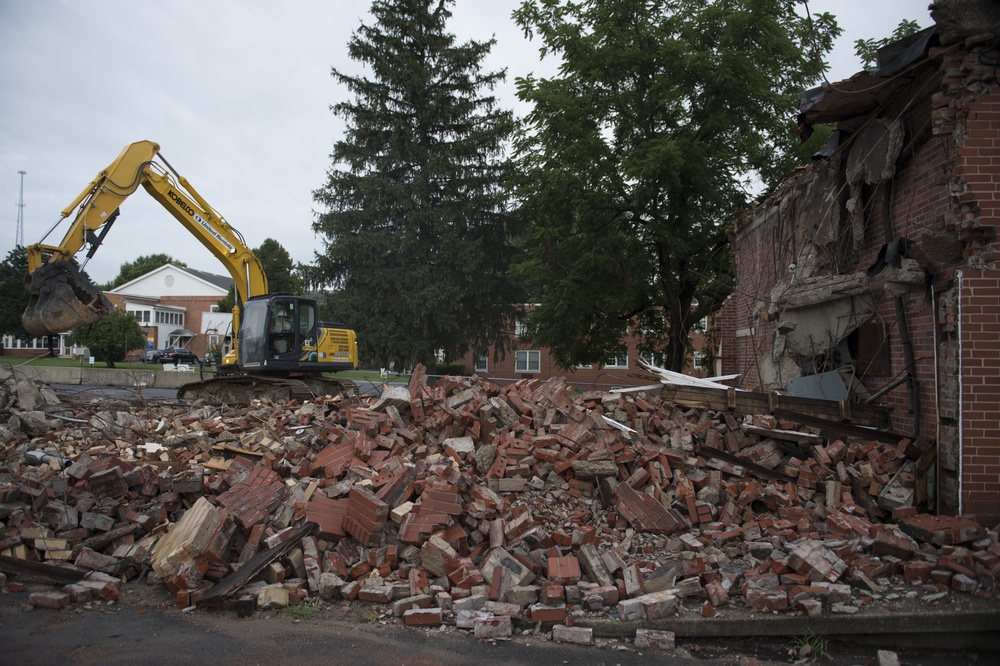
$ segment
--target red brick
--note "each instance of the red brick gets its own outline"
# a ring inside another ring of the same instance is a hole
[[[548,560],[547,576],[550,580],[561,584],[568,585],[576,584],[581,579],[581,572],[579,560],[573,556],[565,556],[561,557],[549,557]]]
[[[30,606],[40,608],[56,610],[60,610],[68,606],[70,602],[70,594],[62,591],[53,591],[49,592],[35,592],[29,595],[28,602]]]
[[[403,616],[404,623],[408,626],[423,626],[440,625],[443,620],[443,613],[441,608],[416,608],[404,611]]]
[[[565,620],[567,613],[565,605],[555,606],[550,606],[539,603],[530,606],[530,620],[533,622],[562,622]]]

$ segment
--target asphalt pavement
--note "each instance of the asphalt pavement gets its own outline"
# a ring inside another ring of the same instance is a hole
[[[897,651],[900,663],[925,666],[997,664],[998,653],[952,649],[919,649],[903,645],[879,647],[814,635],[677,638],[676,649],[665,651],[637,650],[629,637],[595,637],[595,645],[587,646],[551,642],[547,627],[521,626],[510,640],[477,640],[467,631],[448,626],[415,629],[384,618],[376,606],[365,604],[319,604],[311,614],[292,610],[258,611],[248,618],[239,618],[233,610],[199,609],[188,614],[176,608],[166,590],[136,582],[124,585],[121,600],[111,603],[98,600],[60,610],[31,609],[26,600],[31,592],[53,589],[46,585],[32,583],[26,591],[0,595],[0,665],[12,664],[212,664],[219,666],[271,663],[294,664],[378,664],[462,666],[472,663],[549,666],[553,664],[643,666],[652,663],[691,666],[704,663],[743,665],[754,659],[763,666],[794,663],[813,663],[837,666],[877,663],[878,649]],[[810,637],[818,653],[801,657],[799,651]]]

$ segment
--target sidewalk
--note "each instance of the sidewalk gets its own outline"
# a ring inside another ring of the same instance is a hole
[[[617,638],[634,636],[637,629],[650,629],[674,632],[678,638],[718,638],[764,636],[801,636],[813,634],[859,642],[898,646],[952,649],[1000,650],[1000,609],[983,600],[975,609],[956,611],[940,610],[908,611],[866,610],[853,615],[839,615],[828,613],[812,618],[795,614],[780,615],[750,614],[710,617],[673,617],[655,621],[624,621],[606,618],[580,618],[574,625],[592,628],[594,637]]]

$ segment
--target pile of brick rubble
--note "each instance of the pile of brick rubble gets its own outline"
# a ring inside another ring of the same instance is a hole
[[[126,401],[68,405],[45,385],[0,374],[0,555],[4,564],[36,563],[66,571],[75,581],[56,591],[33,593],[31,604],[56,609],[92,596],[115,599],[123,581],[159,582],[168,587],[182,608],[220,604],[240,612],[322,601],[373,603],[410,625],[453,624],[483,637],[507,636],[524,623],[551,628],[556,639],[590,643],[591,629],[572,624],[582,615],[653,621],[694,609],[709,618],[725,607],[806,614],[851,613],[905,585],[909,595],[932,601],[954,591],[992,598],[1000,568],[999,536],[968,518],[919,514],[912,506],[911,444],[821,438],[813,431],[757,414],[744,416],[678,407],[650,391],[574,394],[561,379],[525,380],[503,387],[484,380],[445,377],[429,387],[419,367],[408,387],[387,388],[380,398],[339,396],[285,404],[256,403],[242,407]],[[902,491],[888,512],[875,502],[890,484]]]

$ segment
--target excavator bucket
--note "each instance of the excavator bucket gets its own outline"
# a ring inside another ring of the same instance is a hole
[[[32,273],[29,285],[29,302],[22,316],[23,329],[31,335],[38,336],[63,333],[95,322],[109,315],[113,308],[112,304],[94,284],[70,261],[59,260],[43,265]]]

